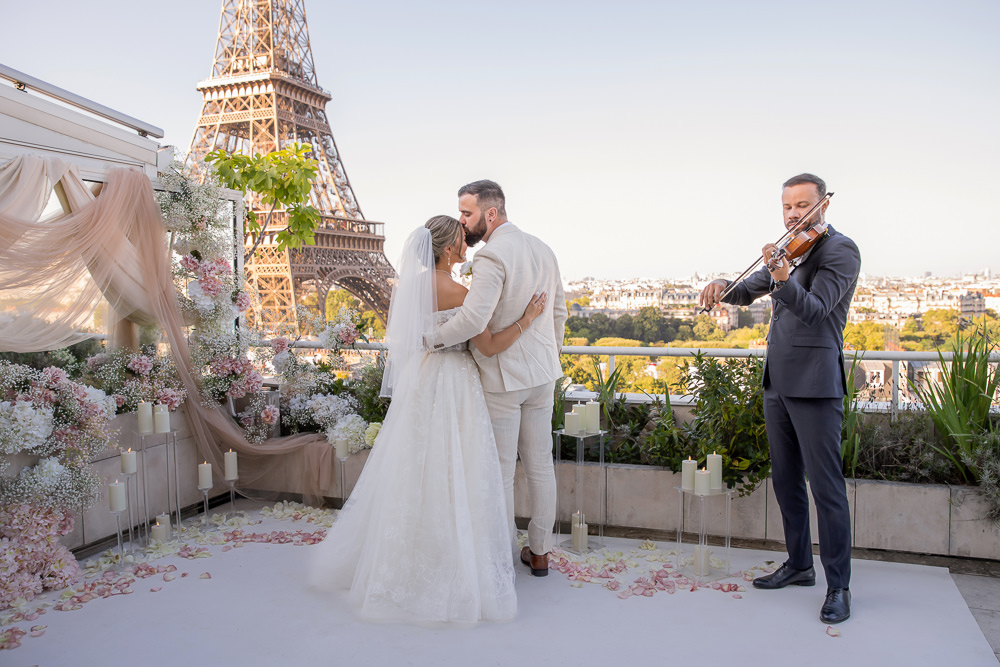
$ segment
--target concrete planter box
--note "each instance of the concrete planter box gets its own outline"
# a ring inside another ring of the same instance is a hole
[[[1000,529],[985,519],[986,503],[976,487],[900,483],[850,479],[846,481],[855,547],[925,554],[944,555],[1000,560]],[[677,530],[679,474],[653,466],[607,464],[604,469],[606,482],[607,526],[672,532]],[[781,542],[784,538],[779,509],[769,480],[747,497],[732,496],[730,527],[732,538],[763,539]],[[576,465],[564,462],[556,469],[559,494],[559,520],[567,521],[578,505],[575,493]],[[598,494],[601,471],[596,464],[586,463],[583,470],[585,495],[582,502],[589,521],[596,523],[600,499]],[[720,537],[725,533],[725,502],[723,497],[708,497],[705,501],[707,532]],[[520,517],[527,516],[528,497],[524,476],[519,463],[515,480],[515,513]],[[685,496],[685,532],[697,532],[699,523],[699,499]],[[815,509],[810,496],[810,511],[813,543],[818,543]]]

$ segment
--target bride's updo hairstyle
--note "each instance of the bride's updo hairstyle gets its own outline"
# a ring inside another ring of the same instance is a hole
[[[425,224],[425,226],[431,233],[432,247],[435,263],[439,260],[447,247],[453,245],[464,231],[458,220],[446,215],[441,215],[430,218]]]

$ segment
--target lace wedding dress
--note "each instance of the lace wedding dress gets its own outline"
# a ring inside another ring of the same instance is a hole
[[[494,438],[475,361],[464,344],[425,355],[414,378],[396,387],[387,417],[357,484],[324,541],[317,547],[311,575],[311,584],[325,590],[350,589],[349,597],[360,606],[362,617],[372,620],[399,620],[437,622],[469,622],[511,619],[516,613],[511,537],[508,531],[503,487]],[[438,325],[458,313],[458,308],[436,313]]]

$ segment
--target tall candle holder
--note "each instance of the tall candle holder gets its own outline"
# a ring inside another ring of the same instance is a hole
[[[224,479],[225,483],[229,486],[230,501],[233,518],[236,514],[235,503],[235,483],[239,480],[236,478],[232,479]]]
[[[200,487],[199,485],[199,489],[203,494],[203,503],[204,512],[201,521],[201,525],[204,526],[207,524],[208,520],[209,507],[208,494],[212,487]]]
[[[171,430],[165,433],[165,449],[167,476],[167,513],[176,515],[175,523],[179,532],[181,530],[182,522],[179,483],[177,441],[177,430]],[[173,489],[171,489],[171,476],[170,472],[171,468],[171,461],[172,459],[173,479]],[[171,490],[173,490],[173,498],[171,498]]]
[[[128,527],[130,554],[134,556],[134,544],[135,540],[133,532],[134,521],[132,507],[132,495],[131,491],[133,484],[133,480],[136,476],[136,473],[122,473],[126,481],[126,505],[128,516]],[[136,504],[138,504],[138,490],[136,487]]]
[[[142,487],[141,525],[144,527],[144,540],[147,547],[151,545],[151,538],[149,517],[147,488],[148,488],[146,472],[147,467],[147,460],[146,439],[149,434],[141,433],[138,451],[139,453]]]
[[[342,499],[341,506],[341,510],[346,504],[348,496],[346,486],[346,462],[349,456],[343,455],[338,457],[339,461],[340,485]]]
[[[121,524],[121,516],[124,510],[112,511],[115,517],[116,521],[117,546],[118,548],[118,568],[114,569],[124,568],[125,559],[123,545],[123,534]]]
[[[586,432],[585,422],[579,421],[584,415],[573,416],[575,413],[568,413],[567,417],[573,417],[569,432],[566,428],[554,431],[555,445],[555,464],[561,465],[562,436],[574,437],[576,448],[575,477],[575,487],[574,492],[577,509],[571,520],[571,539],[565,541],[560,545],[564,550],[581,555],[604,547],[604,524],[606,520],[605,441],[607,431]],[[596,534],[592,539],[588,534],[590,526],[586,521],[584,512],[585,480],[585,457],[586,439],[598,437],[598,460],[597,519]]]

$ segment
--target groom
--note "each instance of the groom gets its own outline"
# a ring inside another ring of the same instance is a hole
[[[447,347],[469,339],[488,328],[495,333],[516,322],[535,293],[546,292],[552,306],[535,319],[510,348],[492,357],[486,357],[470,346],[480,369],[483,388],[497,444],[505,491],[508,520],[512,538],[515,530],[513,492],[515,465],[519,453],[526,475],[530,499],[529,545],[521,550],[521,559],[535,576],[546,576],[556,510],[556,488],[552,457],[551,421],[555,381],[562,377],[560,357],[567,311],[557,260],[551,249],[539,239],[522,231],[507,220],[504,195],[498,183],[482,179],[462,187],[458,192],[460,217],[470,247],[485,239],[486,245],[473,256],[471,288],[459,313],[439,329],[431,344],[435,348]]]

